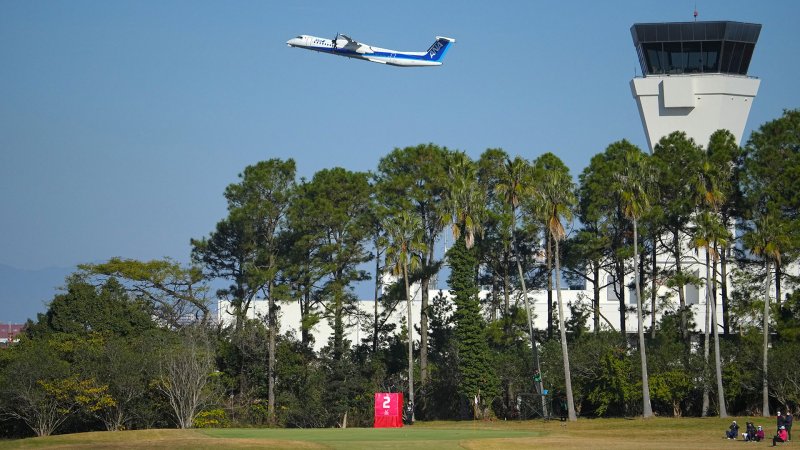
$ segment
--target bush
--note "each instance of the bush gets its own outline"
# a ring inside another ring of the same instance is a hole
[[[229,426],[230,422],[224,410],[220,409],[216,409],[212,410],[199,412],[194,418],[193,423],[193,428],[224,428]]]

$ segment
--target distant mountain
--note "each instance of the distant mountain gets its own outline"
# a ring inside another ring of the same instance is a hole
[[[45,312],[49,303],[65,283],[65,278],[76,270],[76,267],[66,268],[60,267],[37,270],[26,270],[0,264],[0,323],[24,323],[28,318],[35,319],[37,313]]]

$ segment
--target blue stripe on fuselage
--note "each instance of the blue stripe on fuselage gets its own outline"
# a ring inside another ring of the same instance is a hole
[[[327,47],[307,46],[308,49],[337,55],[361,58],[365,59],[370,57],[383,58],[393,58],[413,60],[421,60],[432,61],[427,57],[427,53],[424,55],[412,55],[405,53],[374,52],[372,53],[360,53],[351,50],[337,49]],[[441,56],[444,57],[444,51]]]

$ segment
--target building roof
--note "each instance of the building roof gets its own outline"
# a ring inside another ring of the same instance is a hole
[[[6,324],[0,323],[0,343],[7,343],[14,340],[16,335],[22,332],[24,324]]]
[[[674,42],[697,41],[732,41],[756,44],[761,28],[760,24],[726,21],[701,21],[699,22],[638,23],[630,27],[635,46],[648,42]]]

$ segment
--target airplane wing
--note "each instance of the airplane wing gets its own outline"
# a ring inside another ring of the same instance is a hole
[[[353,51],[360,54],[364,54],[375,53],[370,46],[360,43],[356,41],[348,36],[343,34],[339,34],[339,38],[343,38],[346,42],[341,48]]]

